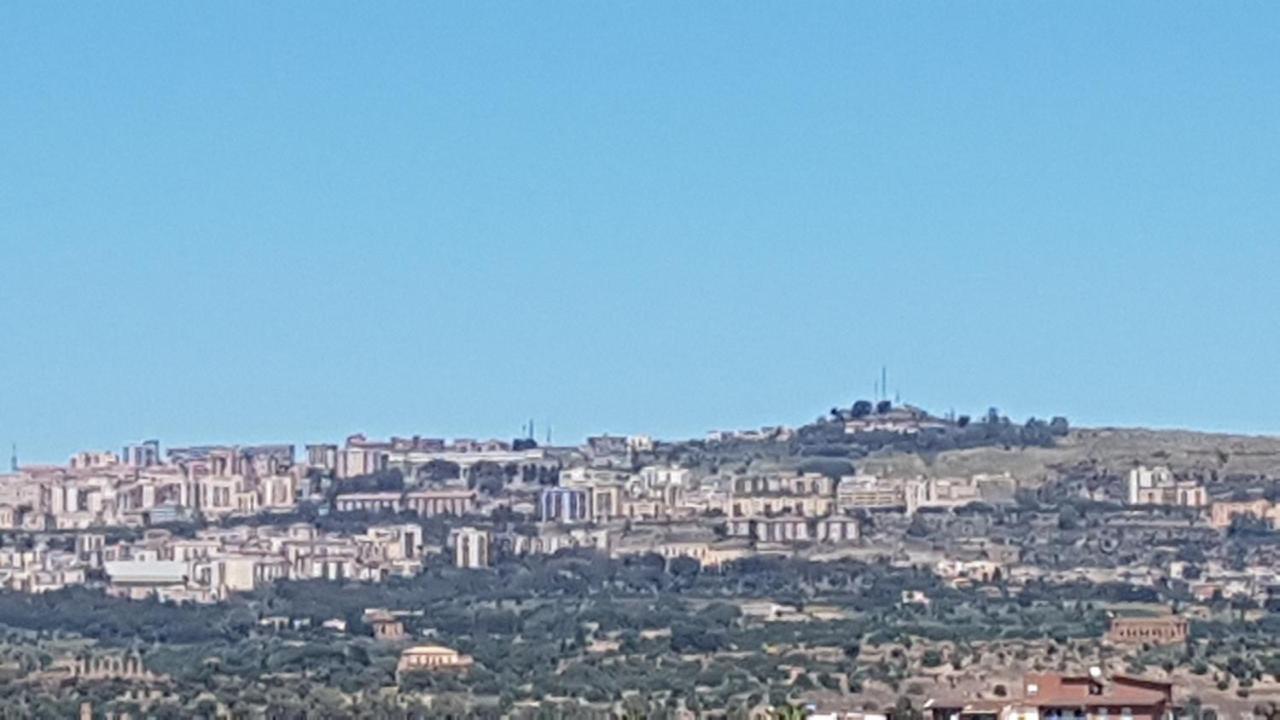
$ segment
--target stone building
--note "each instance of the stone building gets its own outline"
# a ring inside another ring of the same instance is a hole
[[[402,652],[397,667],[397,679],[405,672],[464,672],[470,669],[474,663],[473,659],[469,656],[461,654],[457,651],[446,647],[434,645],[409,647]]]
[[[474,528],[461,528],[453,532],[452,542],[454,550],[455,566],[461,568],[487,568],[490,564],[490,537],[487,531]]]
[[[404,639],[406,632],[402,621],[386,611],[371,611],[366,614],[366,622],[372,630],[374,638],[381,641],[394,642]]]
[[[1185,642],[1189,633],[1189,621],[1184,617],[1173,615],[1154,617],[1130,617],[1118,616],[1111,619],[1107,640],[1112,643],[1125,645],[1134,644],[1150,644],[1154,645],[1175,644]]]

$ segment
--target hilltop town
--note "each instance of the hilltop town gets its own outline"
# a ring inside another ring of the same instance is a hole
[[[164,447],[156,440],[76,454],[63,466],[15,466],[0,478],[0,622],[6,702],[23,713],[101,717],[392,717],[408,715],[745,717],[800,706],[815,717],[996,718],[1084,712],[1090,717],[1207,717],[1209,713],[1264,713],[1280,704],[1280,570],[1280,443],[1271,439],[1071,427],[1066,418],[1014,422],[993,409],[981,417],[939,415],[885,400],[838,407],[805,425],[715,432],[691,441],[602,435],[572,447],[539,445],[530,435],[509,441],[352,435],[340,443]]]

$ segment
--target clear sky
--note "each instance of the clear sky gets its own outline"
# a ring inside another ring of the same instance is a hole
[[[158,436],[163,442],[338,441],[350,432],[512,437],[530,417],[564,443],[598,432],[693,436],[714,428],[800,423],[871,392],[882,363],[905,401],[976,414],[993,404],[1017,418],[1066,414],[1075,422],[1280,432],[1280,5],[1275,3],[735,2],[5,3],[0,13],[0,442],[16,442],[25,461],[63,461],[70,452]]]

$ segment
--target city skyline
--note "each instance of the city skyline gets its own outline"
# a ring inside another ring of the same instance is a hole
[[[143,435],[95,445],[60,442],[69,448],[63,455],[52,457],[31,457],[23,453],[23,447],[14,441],[8,444],[10,467],[16,460],[22,465],[59,465],[78,453],[116,452],[146,442],[158,442],[162,450],[173,448],[220,448],[286,445],[302,450],[309,445],[339,445],[353,437],[364,437],[374,440],[394,438],[433,438],[448,442],[463,440],[483,442],[493,440],[505,442],[528,438],[545,447],[579,447],[593,437],[642,437],[676,443],[702,439],[710,435],[774,428],[794,429],[828,417],[828,413],[814,413],[810,418],[793,422],[765,422],[736,425],[724,423],[687,436],[665,435],[640,431],[633,432],[589,431],[577,437],[560,437],[551,423],[527,420],[511,433],[432,432],[428,429],[392,429],[375,433],[360,427],[329,437],[295,437],[285,434],[268,437],[223,437],[170,438],[162,434]],[[994,405],[971,410],[951,408],[939,410],[903,401],[893,391],[882,397],[873,391],[839,405],[846,408],[853,401],[888,401],[895,407],[917,407],[941,419],[965,415],[978,422],[993,408],[1018,425],[1033,418],[1046,422],[1056,417],[1066,418],[1076,428],[1114,428],[1163,431],[1185,431],[1210,435],[1218,434],[1245,437],[1271,437],[1273,433],[1238,432],[1227,429],[1211,429],[1182,426],[1083,424],[1061,413],[1033,413],[1026,416],[1013,415]]]

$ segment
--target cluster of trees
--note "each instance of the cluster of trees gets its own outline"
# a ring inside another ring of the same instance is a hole
[[[547,466],[521,466],[514,463],[501,463],[489,461],[480,461],[471,466],[467,474],[468,487],[489,495],[496,495],[502,492],[505,486],[518,478],[523,482],[550,485],[555,484],[558,478],[558,469]],[[328,486],[328,500],[339,494],[362,492],[405,491],[406,483],[402,471],[397,467],[370,474],[343,479]],[[441,459],[433,459],[415,470],[413,480],[421,485],[439,485],[462,477],[461,467],[456,463]]]
[[[668,562],[656,555],[614,559],[579,550],[548,557],[534,557],[502,563],[492,572],[462,570],[437,564],[421,575],[377,584],[282,581],[222,604],[177,606],[151,601],[130,601],[106,596],[93,589],[77,587],[44,594],[0,593],[0,625],[45,633],[66,632],[107,642],[182,645],[233,643],[257,636],[259,616],[276,615],[310,619],[314,628],[327,618],[345,618],[356,635],[363,633],[363,610],[373,606],[423,611],[423,624],[445,637],[528,635],[534,628],[547,627],[546,637],[572,638],[580,621],[620,630],[671,629],[669,643],[677,652],[689,649],[711,651],[735,642],[731,630],[742,625],[736,602],[750,598],[768,598],[801,607],[820,599],[863,613],[896,612],[903,591],[921,590],[931,596],[931,612],[944,614],[966,606],[996,603],[976,593],[952,589],[929,571],[847,561],[823,563],[757,556],[732,563],[719,572],[703,572],[693,562]],[[1153,600],[1150,589],[1111,585],[1033,583],[1021,595],[1020,604],[1064,600]],[[260,669],[281,671],[311,651],[297,650],[260,665]],[[701,610],[690,613],[683,602],[698,598]],[[637,598],[646,600],[637,606],[628,602]],[[495,658],[511,649],[497,648]]]
[[[402,492],[405,488],[405,483],[402,471],[397,467],[369,474],[344,479],[331,485],[328,490],[330,500],[339,493],[374,492]]]
[[[936,418],[942,425],[907,434],[888,431],[873,431],[847,434],[843,426],[846,421],[890,412],[893,408],[886,400],[875,405],[862,399],[849,409],[833,408],[830,413],[831,422],[821,421],[801,427],[793,444],[795,455],[857,458],[876,450],[889,449],[902,452],[935,453],[944,451],[993,446],[1016,447],[1050,447],[1056,439],[1068,435],[1070,428],[1069,421],[1060,415],[1048,421],[1032,417],[1022,424],[1016,424],[993,407],[978,423],[965,415],[946,422]]]
[[[1058,643],[1102,636],[1107,622],[1099,602],[1159,601],[1156,590],[1113,584],[1033,582],[1016,595],[997,578],[988,588],[955,590],[926,569],[847,561],[818,563],[789,558],[753,557],[707,572],[691,561],[667,561],[655,555],[614,559],[581,550],[501,562],[491,571],[462,570],[434,562],[423,575],[381,583],[281,582],[218,606],[178,606],[114,599],[83,587],[41,595],[0,593],[0,624],[44,634],[70,633],[111,645],[147,645],[146,663],[172,677],[190,698],[210,688],[220,697],[241,698],[245,706],[313,709],[326,698],[319,689],[348,694],[394,684],[397,648],[373,641],[362,621],[365,608],[381,607],[420,612],[405,619],[411,634],[430,631],[437,641],[475,656],[478,665],[469,675],[413,675],[407,687],[449,697],[487,698],[496,713],[512,709],[517,701],[552,696],[582,697],[593,703],[620,703],[632,694],[686,709],[793,700],[808,687],[856,687],[867,681],[906,682],[916,661],[928,666],[969,662],[969,645],[985,640],[1046,638]],[[792,624],[759,622],[743,614],[740,603],[747,598],[770,599],[802,610],[812,604],[835,605],[851,612],[845,618]],[[809,672],[794,685],[777,657],[758,651],[765,646],[820,646],[844,644],[844,657],[820,661],[796,658]],[[907,647],[927,643],[913,662],[900,652],[871,666],[861,659],[865,647]],[[266,614],[312,620],[311,627],[275,633],[256,624]],[[904,591],[921,591],[931,599],[927,608],[901,605]],[[336,635],[318,626],[330,617],[347,619],[349,634]],[[601,641],[618,644],[617,654],[591,651]],[[291,678],[287,698],[281,695],[275,678]],[[1204,625],[1196,633],[1229,631]],[[1259,632],[1280,632],[1271,621]]]
[[[152,600],[130,601],[107,596],[97,590],[81,586],[74,586],[54,592],[36,594],[0,591],[0,625],[45,633],[67,632],[113,643],[195,643],[237,639],[247,636],[256,624],[257,615],[242,604],[177,606]]]
[[[496,495],[502,492],[507,485],[517,479],[523,482],[531,484],[554,485],[558,478],[558,469],[548,465],[519,465],[515,463],[501,463],[490,461],[480,461],[471,466],[467,475],[468,487],[489,495]],[[461,477],[461,467],[456,463],[441,459],[433,459],[416,470],[416,478],[420,484],[441,484]]]
[[[458,464],[451,461],[436,458],[417,468],[415,472],[416,478],[420,483],[433,484],[443,483],[461,477],[461,468]]]
[[[1231,523],[1228,529],[1228,538],[1233,541],[1248,545],[1273,545],[1280,544],[1280,532],[1267,520],[1249,515],[1237,515],[1231,519]]]
[[[881,415],[887,414],[893,410],[893,403],[888,400],[882,400],[874,403],[868,400],[861,399],[854,402],[849,409],[837,408],[831,408],[830,415],[836,422],[843,422],[848,420],[865,418],[874,414]]]

